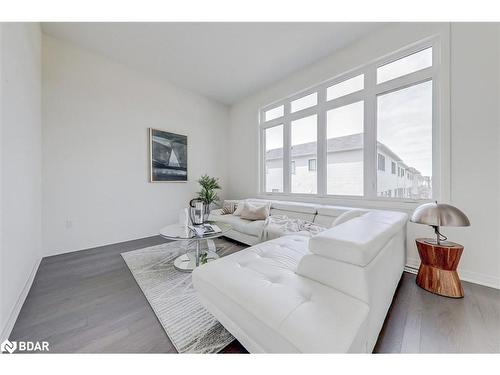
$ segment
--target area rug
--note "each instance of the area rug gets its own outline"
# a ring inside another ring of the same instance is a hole
[[[148,301],[178,353],[217,353],[234,340],[232,335],[202,306],[192,285],[191,273],[180,272],[174,268],[174,258],[186,252],[187,241],[176,241],[128,252],[121,254],[131,272]],[[224,256],[242,250],[245,246],[219,238],[215,242],[219,256]],[[206,246],[206,241],[202,241],[202,246]]]

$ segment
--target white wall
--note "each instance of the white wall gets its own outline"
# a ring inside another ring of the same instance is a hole
[[[158,234],[161,227],[178,221],[178,211],[188,203],[198,189],[196,180],[204,173],[221,178],[223,189],[226,185],[227,149],[229,118],[228,108],[198,95],[172,85],[48,36],[43,36],[43,247],[45,255],[66,252]],[[188,183],[149,183],[148,170],[148,126],[188,136]]]
[[[429,36],[439,34],[445,42],[442,57],[445,62],[450,59],[450,74],[443,75],[443,124],[449,123],[451,135],[444,138],[450,139],[451,168],[444,166],[451,173],[444,183],[450,183],[448,200],[465,211],[472,223],[471,228],[443,228],[444,233],[466,246],[459,270],[462,278],[500,288],[500,243],[498,231],[500,221],[498,212],[499,202],[499,127],[498,104],[499,34],[497,24],[420,24],[393,24],[310,66],[260,92],[249,97],[233,106],[230,111],[231,123],[230,143],[231,149],[229,188],[228,197],[241,198],[258,195],[258,108],[316,84]],[[413,239],[418,236],[429,236],[433,233],[429,228],[410,223],[408,227],[409,238],[407,252],[408,265],[417,266],[419,261]],[[329,203],[398,209],[411,213],[414,206],[403,204],[379,204],[372,202],[347,201],[330,199],[321,202]],[[312,197],[309,201],[319,201]]]
[[[0,250],[1,292],[0,324],[1,340],[9,333],[31,282],[41,257],[41,77],[41,33],[39,24],[29,24],[5,23],[0,25],[1,32],[0,55],[0,116],[1,128],[0,137],[1,189]]]
[[[498,209],[500,202],[500,186],[498,179],[500,174],[499,149],[500,120],[498,111],[499,87],[498,81],[500,65],[498,44],[499,36],[497,24],[476,24],[458,23],[452,25],[451,50],[451,78],[452,84],[451,99],[451,174],[452,180],[451,201],[464,210],[470,218],[472,227],[464,231],[452,227],[445,231],[455,240],[466,246],[461,260],[463,275],[472,279],[485,280],[500,287],[500,214]]]

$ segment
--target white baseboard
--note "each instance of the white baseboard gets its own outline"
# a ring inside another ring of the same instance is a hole
[[[461,280],[493,288],[500,289],[500,278],[489,275],[482,274],[462,269],[459,269],[458,272]],[[416,274],[420,265],[420,260],[413,258],[408,258],[406,264],[405,271]]]
[[[2,342],[7,339],[8,339],[11,333],[19,314],[22,307],[25,301],[29,291],[32,285],[41,261],[40,257],[36,262],[22,291],[14,307],[11,312],[9,317],[5,325],[2,330],[0,338],[0,342]]]

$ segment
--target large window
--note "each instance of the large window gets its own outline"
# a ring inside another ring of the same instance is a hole
[[[378,198],[406,200],[432,199],[435,182],[433,176],[436,163],[436,140],[433,136],[438,126],[434,112],[438,68],[437,64],[438,46],[437,40],[431,40],[383,58],[358,69],[263,108],[260,114],[261,139],[263,147],[261,185],[262,192],[281,194],[302,194],[322,196],[347,196],[374,199]]]

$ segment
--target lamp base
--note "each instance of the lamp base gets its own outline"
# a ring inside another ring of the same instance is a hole
[[[431,239],[426,238],[424,239],[415,239],[421,262],[416,280],[417,285],[426,290],[432,293],[452,298],[463,298],[464,294],[458,274],[456,270],[464,247],[453,242],[451,246],[443,245],[443,241],[438,245],[430,244]]]

